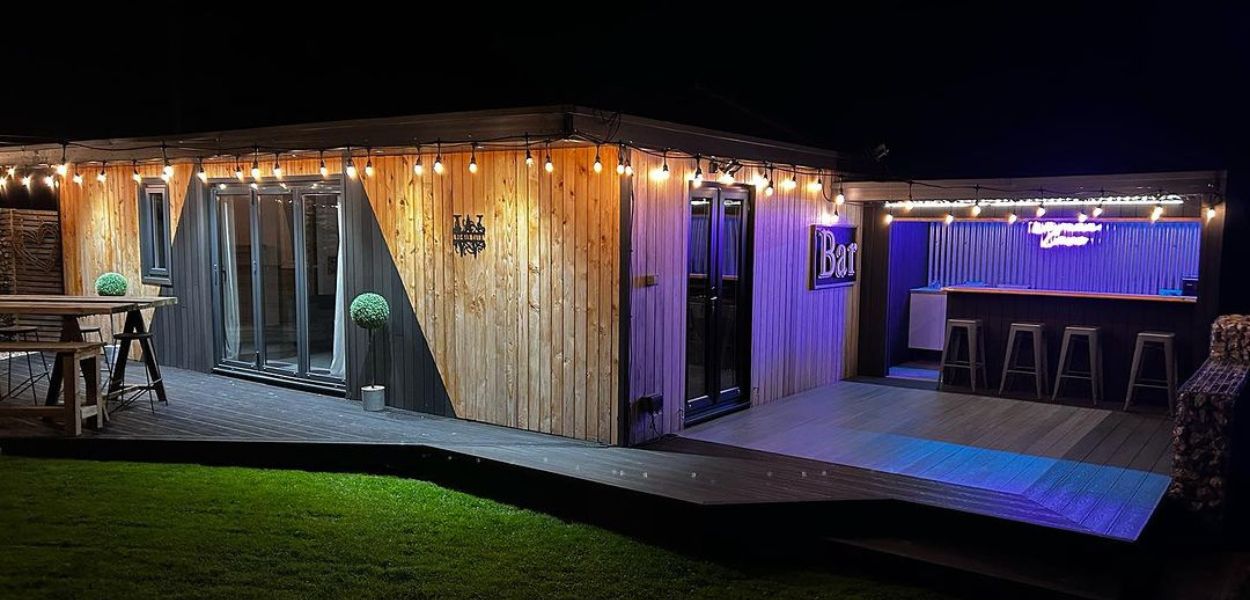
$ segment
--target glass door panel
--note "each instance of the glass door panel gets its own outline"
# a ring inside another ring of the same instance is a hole
[[[707,325],[711,315],[712,304],[711,300],[712,262],[712,224],[713,220],[712,197],[691,197],[689,207],[690,215],[688,250],[687,303],[687,322],[686,399],[688,407],[697,408],[708,399],[708,378],[707,349],[709,345]]]
[[[299,357],[297,315],[295,233],[293,196],[289,193],[277,194],[258,194],[260,246],[259,258],[261,285],[264,356],[266,368],[290,372],[299,371]]]
[[[719,401],[734,401],[740,393],[740,367],[743,357],[740,350],[744,347],[745,336],[750,332],[744,330],[739,311],[741,289],[740,267],[744,257],[744,202],[740,199],[722,198],[719,243],[719,292],[716,305],[718,383]]]
[[[305,194],[303,198],[304,216],[303,224],[305,297],[307,305],[307,349],[309,360],[308,368],[311,375],[337,378],[343,377],[343,312],[340,299],[344,291],[341,287],[344,283],[339,276],[342,268],[339,199],[337,194]]]
[[[257,358],[257,351],[255,330],[253,270],[253,242],[251,199],[250,194],[240,195],[218,195],[217,209],[220,291],[220,331],[223,347],[223,358],[225,362],[255,365]]]

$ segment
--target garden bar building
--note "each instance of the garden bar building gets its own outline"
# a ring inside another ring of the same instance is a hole
[[[808,473],[840,478],[821,498],[898,500],[1114,539],[1137,539],[1172,480],[1172,418],[1180,387],[1207,357],[1207,334],[1215,318],[1224,205],[1222,172],[1007,179],[875,182],[870,167],[826,150],[576,107],[554,107],[338,122],[153,138],[80,141],[0,148],[8,199],[50,196],[58,214],[38,216],[57,226],[19,225],[37,217],[15,213],[3,222],[17,254],[59,237],[63,294],[92,297],[102,273],[120,273],[141,297],[177,296],[177,305],[145,310],[158,363],[171,372],[224,376],[352,399],[377,383],[390,407],[653,453],[734,446],[735,452],[805,461],[801,478],[758,494],[814,494]],[[352,323],[352,301],[369,291],[389,305],[389,316],[376,332]],[[692,472],[663,493],[707,485]]]

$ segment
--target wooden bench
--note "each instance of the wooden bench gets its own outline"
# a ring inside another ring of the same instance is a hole
[[[42,342],[33,340],[0,342],[0,352],[35,352],[52,353],[56,355],[56,364],[60,366],[59,377],[63,393],[63,406],[0,406],[0,417],[8,416],[63,418],[67,432],[72,435],[81,435],[83,419],[94,419],[94,427],[103,427],[107,417],[99,380],[99,368],[103,344],[99,342]],[[86,383],[85,402],[78,397],[77,386],[80,366]]]

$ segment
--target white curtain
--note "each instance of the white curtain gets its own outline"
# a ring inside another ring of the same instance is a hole
[[[338,246],[336,264],[336,279],[334,323],[332,357],[329,370],[332,377],[342,379],[345,375],[345,284],[344,251],[343,239],[345,234],[341,201],[336,206],[338,226]]]
[[[219,202],[221,210],[219,219],[221,235],[221,268],[224,275],[222,292],[223,302],[223,320],[225,344],[225,358],[229,360],[237,360],[239,355],[240,333],[240,309],[238,295],[238,278],[236,250],[235,244],[236,240],[234,209],[229,201]]]

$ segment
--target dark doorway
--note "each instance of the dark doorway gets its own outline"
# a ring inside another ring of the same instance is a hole
[[[706,420],[749,405],[750,309],[751,238],[750,193],[745,187],[705,185],[692,189],[689,200],[689,245],[688,250],[685,421],[687,425]]]

